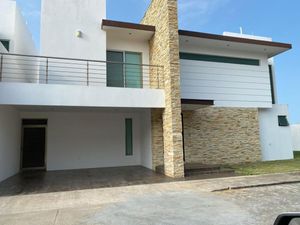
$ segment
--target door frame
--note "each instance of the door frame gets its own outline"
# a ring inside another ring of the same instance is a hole
[[[47,166],[47,125],[23,125],[22,123],[21,134],[21,142],[20,159],[20,171],[37,170],[46,170]],[[23,167],[23,154],[24,130],[26,128],[45,128],[45,151],[44,162],[44,166],[42,167],[24,168]]]

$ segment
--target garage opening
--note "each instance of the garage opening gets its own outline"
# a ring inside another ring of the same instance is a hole
[[[23,170],[38,169],[45,169],[46,167],[45,159],[46,155],[46,134],[47,120],[33,119],[35,120],[29,119],[24,119],[22,122],[22,144],[21,157],[22,161],[21,167]]]

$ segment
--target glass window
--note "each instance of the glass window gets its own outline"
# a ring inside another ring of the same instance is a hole
[[[123,56],[123,52],[119,52],[109,51],[107,53],[107,62],[108,60],[107,67],[107,86],[110,87],[124,87],[124,73],[123,64],[124,60]]]
[[[130,52],[107,51],[107,87],[121,87],[138,88],[142,88],[143,84],[142,75],[142,57],[140,53]]]
[[[126,148],[126,156],[132,156],[133,154],[133,140],[132,123],[132,119],[127,119],[129,118],[125,119],[125,132]]]
[[[288,121],[287,116],[280,115],[282,116],[278,116],[278,122],[279,126],[289,126],[289,122]]]
[[[142,65],[141,54],[139,53],[129,52],[125,52],[125,67],[126,87],[135,88],[142,88],[142,70],[141,63]]]
[[[0,41],[7,51],[9,52],[10,42],[9,40],[0,40]]]

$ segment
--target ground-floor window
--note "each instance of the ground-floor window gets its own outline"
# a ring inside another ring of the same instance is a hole
[[[126,118],[125,121],[125,134],[126,140],[125,138],[126,142],[126,156],[132,156],[133,154],[133,138],[132,123],[132,119],[130,118]]]

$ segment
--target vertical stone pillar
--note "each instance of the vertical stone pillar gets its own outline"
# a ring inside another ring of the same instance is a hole
[[[152,0],[152,1],[142,21],[143,24],[152,25],[156,27],[156,31],[155,34],[150,42],[150,63],[156,65],[161,65],[164,67],[162,75],[163,77],[164,85],[166,100],[166,106],[162,114],[163,140],[164,152],[163,156],[164,166],[164,173],[168,176],[178,178],[184,176],[183,147],[182,135],[181,112],[180,80],[179,61],[179,38],[178,29],[177,0]],[[158,116],[157,112],[152,112],[152,120]],[[156,133],[155,126],[152,130],[152,134]],[[159,140],[157,138],[151,142],[159,141]],[[154,73],[150,79],[153,80]],[[153,151],[158,151],[154,147]]]

